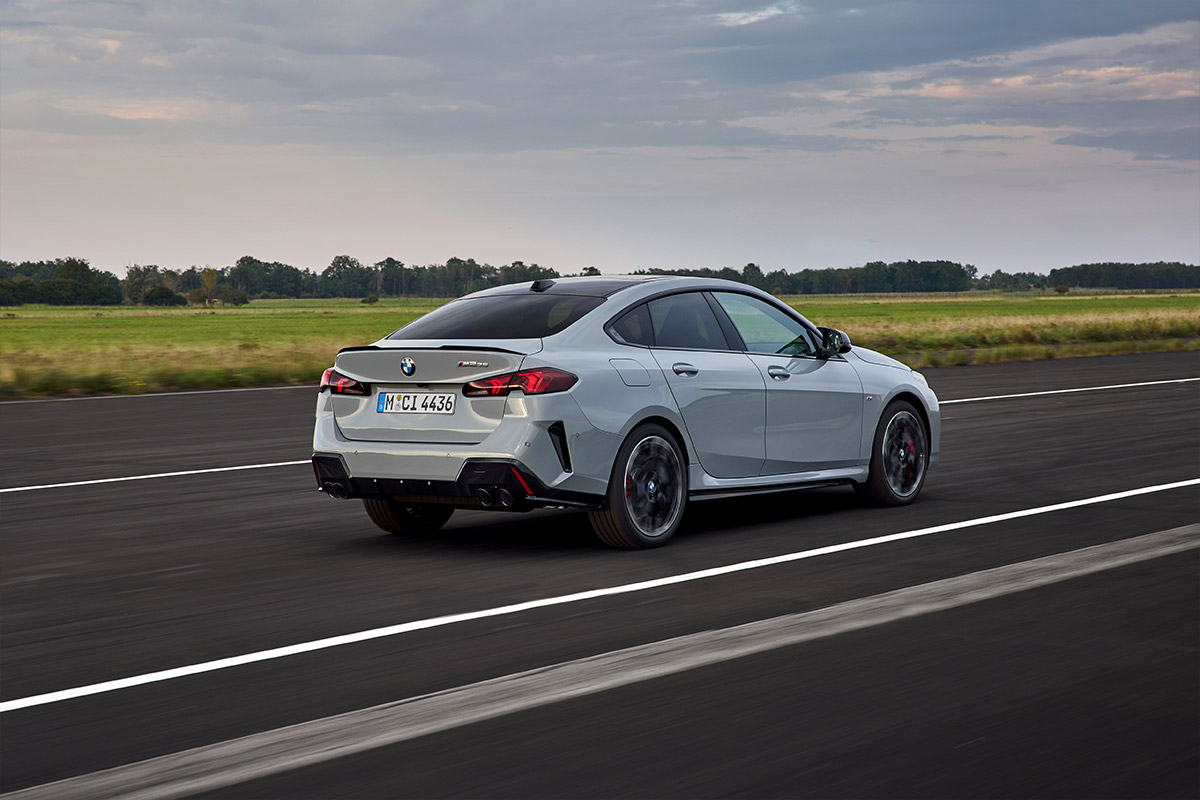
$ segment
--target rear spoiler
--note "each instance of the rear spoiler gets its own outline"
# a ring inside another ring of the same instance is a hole
[[[491,352],[500,352],[518,355],[528,355],[525,352],[506,348],[490,346],[445,344],[434,347],[408,346],[404,349],[418,350],[460,349]],[[386,348],[375,345],[345,347],[338,350],[338,355],[349,352],[399,349],[397,348]]]

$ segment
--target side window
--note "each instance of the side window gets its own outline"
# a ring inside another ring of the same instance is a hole
[[[702,295],[696,292],[661,297],[648,303],[655,345],[659,347],[667,347],[710,350],[727,350],[728,346],[715,315]]]
[[[714,292],[713,296],[729,316],[733,324],[743,339],[748,351],[787,355],[813,355],[815,351],[809,331],[802,324],[774,306],[754,297],[730,292]]]
[[[619,318],[611,327],[611,331],[621,340],[629,344],[653,346],[654,341],[649,312],[646,305],[642,304]]]

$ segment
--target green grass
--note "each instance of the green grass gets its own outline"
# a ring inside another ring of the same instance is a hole
[[[266,300],[231,309],[23,306],[0,308],[0,396],[16,397],[66,394],[133,393],[179,389],[314,383],[340,347],[372,342],[445,302],[436,298],[386,299],[368,306],[357,300]],[[1200,292],[1179,294],[1068,296],[990,295],[971,293],[958,297],[867,297],[788,296],[783,299],[815,323],[847,330],[855,344],[898,356],[917,366],[1195,348],[1200,337]]]

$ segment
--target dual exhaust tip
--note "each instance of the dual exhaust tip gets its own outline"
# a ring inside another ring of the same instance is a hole
[[[496,486],[490,490],[487,488],[480,488],[476,493],[477,500],[485,507],[491,507],[497,504],[503,507],[508,508],[513,506],[515,501],[512,495],[506,488]]]
[[[330,480],[323,483],[321,489],[329,496],[336,499],[347,499],[349,496],[349,491],[346,485],[339,481]]]

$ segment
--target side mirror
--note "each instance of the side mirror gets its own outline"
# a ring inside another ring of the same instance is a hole
[[[820,357],[828,358],[834,355],[849,352],[851,348],[851,341],[847,334],[839,330],[826,327],[819,327],[822,336]]]

